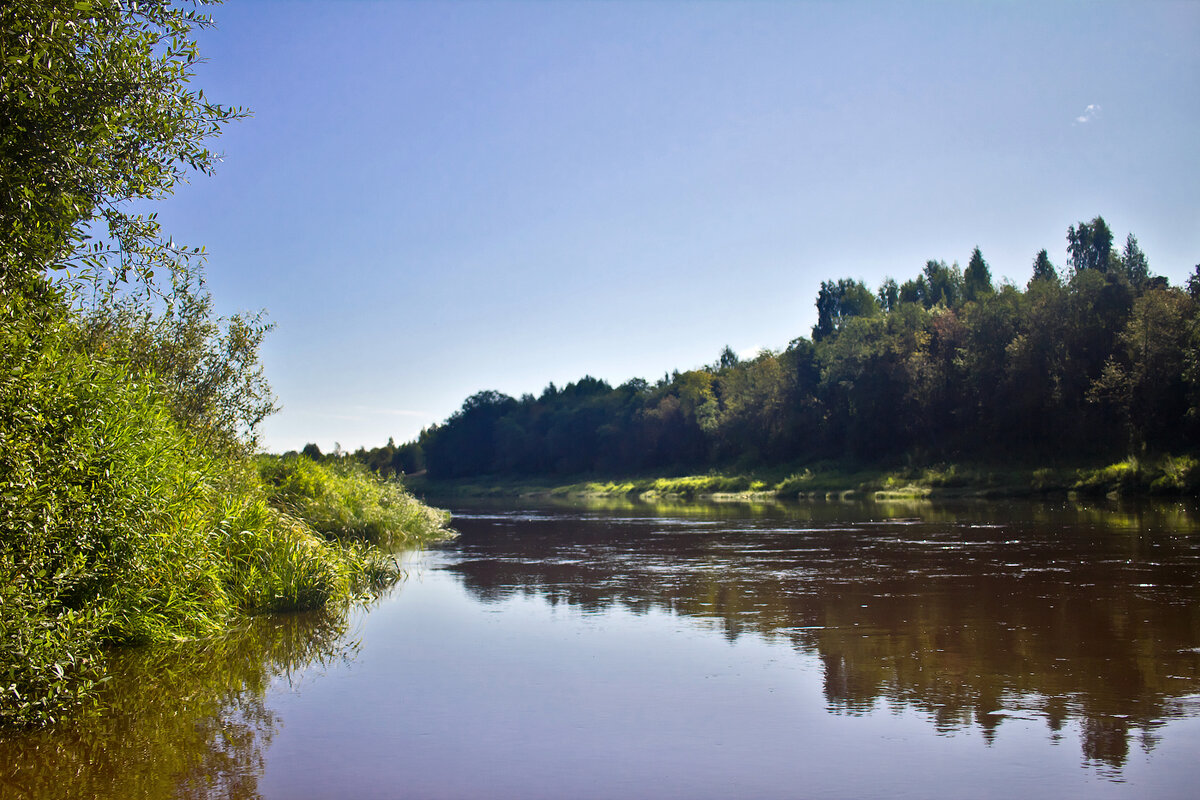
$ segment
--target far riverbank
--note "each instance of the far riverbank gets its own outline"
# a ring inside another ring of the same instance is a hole
[[[1194,497],[1200,494],[1200,460],[1190,456],[1164,456],[1144,459],[1130,458],[1117,463],[1079,466],[1036,466],[1005,464],[948,463],[920,466],[871,467],[837,462],[820,462],[801,467],[738,471],[734,469],[697,474],[667,474],[632,476],[526,476],[496,475],[454,480],[435,480],[423,474],[406,477],[405,483],[414,493],[446,498],[519,497],[538,498],[592,498],[607,497],[713,499],[805,499],[857,497],[883,499],[954,497],[1008,498],[1050,496],[1115,497]]]

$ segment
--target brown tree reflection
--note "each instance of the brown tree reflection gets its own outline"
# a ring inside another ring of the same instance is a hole
[[[1084,760],[1118,770],[1126,761],[1131,743],[1150,750],[1158,730],[1170,717],[1200,714],[1195,701],[1200,684],[1200,540],[1194,516],[1183,507],[909,505],[825,504],[744,508],[690,504],[659,510],[634,504],[580,517],[551,510],[522,515],[485,512],[458,518],[460,556],[450,567],[474,596],[489,603],[521,592],[595,611],[616,605],[639,612],[654,608],[713,621],[730,640],[750,631],[785,640],[822,661],[827,705],[832,714],[865,714],[882,706],[912,708],[926,715],[940,733],[975,727],[991,742],[1007,718],[1042,719],[1053,736],[1074,721],[1078,723]]]
[[[56,729],[0,740],[0,796],[7,798],[179,798],[183,800],[248,800],[259,797],[258,781],[263,771],[265,752],[280,723],[266,703],[267,689],[276,678],[288,678],[313,665],[331,665],[354,657],[358,644],[349,638],[347,617],[328,612],[258,617],[230,635],[206,641],[113,652],[110,656],[110,678],[103,701],[110,710]]]

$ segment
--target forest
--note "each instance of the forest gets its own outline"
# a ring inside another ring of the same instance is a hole
[[[357,451],[354,457],[383,474],[426,471],[431,479],[456,479],[488,475],[527,476],[611,475],[802,464],[829,459],[875,464],[963,459],[1033,463],[1084,463],[1133,455],[1194,453],[1200,428],[1200,265],[1182,288],[1153,273],[1134,233],[1119,246],[1107,222],[1099,216],[1067,229],[1068,263],[1058,269],[1044,249],[1035,255],[1027,285],[996,284],[981,250],[975,247],[965,268],[931,259],[917,276],[899,283],[890,278],[874,290],[856,279],[822,281],[816,301],[817,321],[809,336],[796,337],[785,348],[742,360],[727,347],[712,364],[648,381],[634,378],[616,387],[591,377],[516,399],[492,390],[475,393],[445,423],[425,429],[415,442]]]

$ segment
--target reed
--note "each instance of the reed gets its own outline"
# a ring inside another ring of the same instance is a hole
[[[31,306],[10,292],[0,302],[0,592],[0,728],[46,725],[94,704],[108,645],[170,642],[218,634],[247,615],[261,612],[337,606],[389,585],[401,575],[394,558],[381,550],[446,534],[447,515],[419,504],[398,484],[386,484],[356,469],[253,457],[227,447],[206,446],[204,432],[182,420],[155,373],[132,367],[120,352],[89,347],[76,319],[63,304],[47,301]]]

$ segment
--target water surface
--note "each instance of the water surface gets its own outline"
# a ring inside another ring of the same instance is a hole
[[[300,615],[268,618],[221,642],[129,653],[114,662],[116,711],[92,723],[0,743],[0,797],[388,798],[393,797],[1013,797],[1191,797],[1200,770],[1200,532],[1189,508],[1009,504],[644,505],[618,501],[589,509],[478,507],[457,510],[458,540],[407,557],[411,577],[390,596],[348,620]]]

